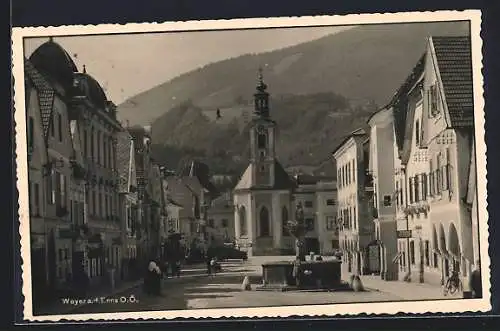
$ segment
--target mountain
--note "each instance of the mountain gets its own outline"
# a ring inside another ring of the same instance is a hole
[[[317,171],[326,175],[335,176],[335,168],[331,158],[331,152],[341,140],[354,129],[366,125],[366,118],[376,110],[376,105],[354,106],[344,97],[331,92],[302,95],[289,95],[271,98],[271,116],[278,124],[276,147],[277,156],[281,163],[290,170],[301,170],[307,172]],[[240,174],[248,163],[249,147],[248,119],[252,115],[225,118],[226,114],[232,114],[238,111],[248,112],[248,107],[238,107],[234,110],[228,109],[220,113],[221,117],[214,120],[210,119],[202,108],[189,101],[167,112],[153,123],[152,132],[154,145],[152,147],[155,159],[173,169],[193,159],[198,160],[208,165],[212,173],[233,175]]]
[[[218,108],[225,108],[248,103],[252,97],[258,67],[263,65],[265,78],[273,95],[294,95],[333,92],[344,96],[352,103],[364,103],[369,101],[380,105],[385,104],[405,78],[424,50],[426,38],[431,35],[465,35],[469,33],[468,22],[446,22],[446,23],[363,25],[312,41],[283,49],[261,54],[250,54],[214,63],[187,73],[129,99],[118,107],[118,115],[132,124],[148,125],[164,113],[188,101],[207,111],[214,111]]]
[[[360,127],[366,126],[367,117],[388,101],[405,79],[424,51],[427,37],[431,35],[468,35],[468,23],[431,23],[427,24],[394,24],[361,26],[310,42],[268,53],[247,55],[215,63],[182,75],[175,79],[138,95],[119,106],[118,110],[122,117],[145,124],[151,121],[154,158],[173,169],[194,158],[208,165],[212,174],[240,175],[247,164],[249,152],[248,123],[252,113],[257,67],[264,65],[264,78],[271,94],[271,116],[278,124],[277,155],[282,164],[291,171],[299,169],[320,174],[336,176],[335,166],[331,159],[331,152],[347,134]]]

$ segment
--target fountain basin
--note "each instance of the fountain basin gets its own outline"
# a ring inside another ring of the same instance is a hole
[[[294,290],[317,290],[321,289],[326,290],[333,290],[341,287],[341,260],[331,260],[327,261],[307,261],[301,262],[299,269],[299,283],[298,285],[293,274],[294,262],[282,261],[262,264],[263,273],[262,278],[263,284],[255,289],[260,290],[279,290],[283,291]]]

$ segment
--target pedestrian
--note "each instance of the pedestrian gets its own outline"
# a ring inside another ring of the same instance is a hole
[[[299,288],[301,284],[300,283],[300,266],[301,264],[300,257],[297,256],[293,264],[292,276],[294,277],[296,285]]]
[[[482,282],[481,278],[480,261],[476,261],[476,269],[472,272],[470,276],[469,283],[470,288],[472,291],[473,298],[482,298]]]
[[[181,270],[181,262],[180,260],[181,259],[177,260],[175,266],[176,270],[176,274],[177,278],[180,278]]]
[[[154,259],[151,259],[149,263],[147,272],[145,277],[144,284],[145,292],[148,294],[161,295],[161,280],[162,274],[160,269],[158,265]]]
[[[210,263],[211,273],[215,276],[220,269],[220,265],[219,265],[216,257],[215,256],[211,259]]]
[[[212,269],[211,264],[212,258],[209,250],[206,254],[205,257],[206,266],[207,270],[207,273],[209,276],[212,275]]]

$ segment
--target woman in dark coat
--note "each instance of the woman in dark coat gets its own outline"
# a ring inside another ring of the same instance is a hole
[[[482,283],[480,266],[480,262],[478,261],[476,262],[477,266],[475,270],[471,273],[470,278],[470,289],[472,290],[473,298],[482,298]]]

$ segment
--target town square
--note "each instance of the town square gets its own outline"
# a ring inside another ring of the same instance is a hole
[[[484,144],[476,139],[473,39],[469,20],[404,23],[238,30],[30,36],[23,39],[23,59],[28,201],[25,210],[29,217],[29,281],[33,316],[209,309],[273,307],[367,303],[470,300],[463,304],[484,298],[484,277],[480,214],[484,202],[478,192],[480,177],[476,151]],[[109,45],[104,54],[99,45]]]

